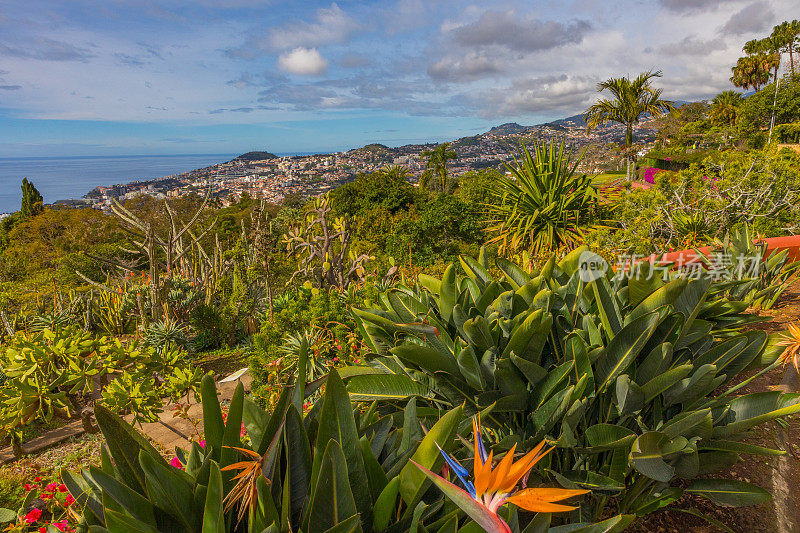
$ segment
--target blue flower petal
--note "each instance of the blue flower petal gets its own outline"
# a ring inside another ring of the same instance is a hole
[[[472,497],[475,498],[476,494],[473,483],[467,479],[466,479],[469,474],[466,468],[459,464],[456,460],[451,457],[437,445],[440,452],[451,469],[465,487]]]

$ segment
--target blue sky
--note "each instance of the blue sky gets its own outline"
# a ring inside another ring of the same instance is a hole
[[[0,157],[138,154],[228,153],[259,149],[277,152],[341,150],[376,141],[391,145],[451,139],[480,132],[502,122],[536,123],[581,112],[596,98],[595,85],[601,79],[656,68],[665,71],[660,83],[669,98],[686,100],[706,98],[729,86],[730,69],[746,40],[767,33],[776,22],[797,17],[796,0],[591,0],[467,2],[456,0],[316,1],[190,0],[0,0]]]

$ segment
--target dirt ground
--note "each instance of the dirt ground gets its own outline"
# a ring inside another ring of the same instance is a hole
[[[688,510],[698,511],[717,520],[737,533],[800,533],[800,460],[790,454],[778,457],[747,455],[732,467],[713,476],[717,478],[729,478],[757,484],[773,494],[773,501],[754,507],[730,508],[718,507],[701,498],[686,496],[674,504],[670,510],[654,513],[632,525],[627,531],[638,533],[662,533],[715,532],[720,530],[702,519],[684,512]],[[786,331],[789,324],[800,322],[800,280],[786,290],[773,309],[759,313],[771,317],[771,321],[753,325],[751,329],[759,329],[769,333]],[[800,450],[800,416],[795,415],[790,418],[788,428],[784,429],[775,423],[759,427],[745,442],[773,448]],[[755,380],[739,391],[743,394],[780,389],[787,370],[779,367]],[[800,392],[797,381],[790,378],[791,392]]]

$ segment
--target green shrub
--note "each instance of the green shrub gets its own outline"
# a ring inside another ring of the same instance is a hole
[[[444,453],[464,449],[458,436],[472,428],[461,406],[448,410],[417,408],[415,400],[407,402],[403,413],[386,413],[384,408],[376,405],[366,411],[354,409],[340,376],[334,371],[327,378],[324,397],[304,414],[304,401],[318,385],[301,381],[283,391],[275,409],[268,413],[245,398],[242,385],[237,387],[224,420],[213,379],[204,377],[202,389],[205,440],[203,446],[193,442],[189,450],[179,449],[170,463],[129,425],[102,408],[97,411],[98,422],[106,439],[102,467],[89,467],[78,473],[64,471],[61,476],[83,512],[77,530],[193,532],[202,530],[223,533],[239,531],[269,532],[294,531],[305,533],[367,531],[393,533],[432,531],[478,531],[476,525],[432,484],[426,473],[437,472],[445,465]],[[529,526],[537,531],[555,533],[549,512],[537,515],[535,522],[513,507],[500,509],[500,516],[517,531]],[[598,525],[596,531],[611,531],[611,525],[630,523],[631,517],[617,516]],[[465,504],[462,498],[460,504],[472,518],[479,503]],[[494,516],[492,523],[509,529]],[[249,439],[242,441],[242,424]],[[572,528],[592,527],[584,522]],[[531,475],[529,486],[539,483]]]
[[[283,349],[289,336],[296,336],[309,329],[321,331],[328,340],[319,355],[324,360],[330,360],[338,354],[342,354],[341,360],[345,360],[346,354],[352,354],[360,349],[360,346],[353,347],[353,335],[355,324],[349,311],[349,306],[343,294],[335,290],[322,290],[303,287],[288,294],[288,300],[274,312],[273,321],[264,323],[259,332],[252,337],[253,351],[250,360],[250,366],[253,377],[253,392],[263,398],[269,397],[274,390],[279,367],[273,363],[285,355]],[[353,290],[351,298],[358,299],[358,295],[364,294],[364,290]],[[341,349],[334,349],[337,344]]]
[[[741,453],[780,455],[786,452],[742,444],[739,439],[763,423],[800,411],[800,395],[775,392],[735,395],[754,375],[733,387],[741,371],[775,369],[781,348],[768,346],[768,336],[761,331],[741,332],[741,327],[760,318],[744,312],[748,304],[723,297],[732,284],[717,286],[708,278],[671,278],[666,282],[643,267],[630,276],[617,276],[607,270],[587,280],[585,267],[590,261],[602,266],[604,260],[582,248],[557,263],[552,259],[539,271],[528,272],[504,259],[496,260],[502,277],[491,277],[488,264],[464,256],[460,263],[467,276],[456,275],[456,265],[449,266],[441,280],[422,274],[415,286],[398,286],[381,295],[375,308],[355,311],[372,353],[369,371],[343,369],[348,388],[355,399],[393,398],[423,394],[436,405],[464,405],[467,415],[480,412],[504,448],[528,449],[543,438],[556,445],[551,464],[559,468],[553,479],[563,486],[590,487],[614,498],[593,500],[580,509],[583,517],[601,516],[607,504],[617,512],[643,515],[670,504],[686,492],[706,496],[714,502],[741,505],[764,502],[770,495],[755,485],[725,480],[695,479],[716,472],[738,460]],[[733,498],[717,497],[715,490]]]

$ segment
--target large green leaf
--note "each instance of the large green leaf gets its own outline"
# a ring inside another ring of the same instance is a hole
[[[146,453],[166,466],[166,462],[150,443],[135,429],[129,424],[100,404],[96,404],[94,408],[95,417],[106,441],[106,444],[115,464],[121,480],[129,487],[141,494],[145,494],[145,476],[139,461],[140,450]]]
[[[134,518],[155,528],[156,524],[155,513],[152,503],[146,498],[131,489],[112,476],[93,466],[89,466],[89,472],[94,482],[102,488],[104,497],[108,496],[114,500],[117,504]]]
[[[463,415],[463,408],[459,406],[444,414],[428,432],[411,458],[418,464],[429,469],[435,469],[441,466],[444,461],[439,450],[440,447],[448,452],[452,447],[457,430]],[[427,476],[413,464],[409,463],[405,465],[400,474],[400,493],[409,508],[413,509],[425,492]]]
[[[614,382],[619,375],[623,373],[634,360],[642,349],[660,321],[661,317],[659,312],[653,312],[639,318],[627,325],[618,332],[609,343],[605,355],[595,364],[595,377],[598,384],[597,391],[603,391]]]
[[[202,533],[226,533],[225,517],[224,515],[222,477],[218,464],[212,461],[203,514]]]
[[[285,452],[290,489],[290,494],[293,517],[298,517],[303,508],[310,484],[312,458],[309,440],[301,416],[295,408],[293,405],[287,410],[284,435],[286,447]]]
[[[625,318],[625,324],[629,324],[638,318],[656,310],[661,307],[672,304],[680,295],[684,291],[687,284],[688,280],[684,278],[679,278],[671,281],[648,296],[631,311]]]
[[[358,513],[352,490],[353,486],[349,478],[347,460],[338,441],[332,439],[327,441],[325,449],[320,461],[320,468],[311,492],[304,522],[306,531],[316,531],[323,532],[349,519]]]
[[[399,400],[415,396],[427,396],[430,392],[428,388],[406,376],[395,374],[375,374],[350,377],[347,381],[347,390],[352,401]]]
[[[407,363],[418,367],[423,370],[429,372],[445,372],[458,377],[460,376],[459,368],[456,359],[450,354],[429,347],[416,344],[402,344],[389,350],[391,353]]]
[[[606,336],[609,340],[613,339],[622,328],[622,316],[616,299],[606,278],[599,278],[591,283],[594,293],[597,306]]]
[[[800,411],[800,398],[795,394],[782,394],[778,392],[769,391],[741,396],[730,401],[730,415],[734,420],[726,425],[715,427],[713,432],[714,438],[722,438],[736,435],[750,428],[770,420],[783,417]]]
[[[148,498],[160,508],[165,510],[172,516],[178,519],[187,530],[195,531],[201,527],[202,519],[202,510],[194,508],[194,487],[185,477],[185,473],[154,458],[143,450],[139,457],[142,468],[146,475],[145,479]]]
[[[652,479],[665,483],[669,482],[675,474],[674,468],[665,462],[663,450],[669,443],[669,438],[664,433],[658,432],[648,432],[641,435],[634,441],[631,452],[631,459],[635,469],[644,475]]]
[[[690,486],[686,488],[684,492],[700,495],[710,500],[716,504],[731,507],[737,507],[763,504],[771,499],[770,493],[757,485],[740,481],[727,479],[700,479],[694,481]]]
[[[319,455],[320,451],[327,449],[329,440],[334,440],[338,442],[346,459],[346,472],[348,472],[353,495],[358,512],[363,516],[370,516],[371,510],[371,497],[356,425],[350,400],[344,385],[336,370],[331,370],[327,381],[325,394],[319,418],[319,425],[315,447],[316,454],[313,462],[311,480],[311,486],[316,488],[323,457]]]

